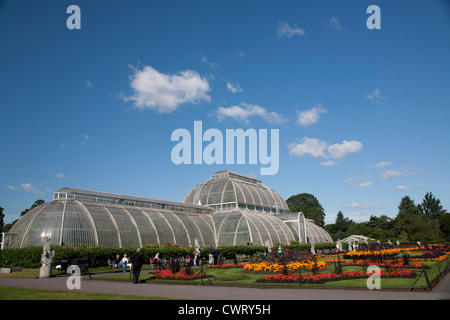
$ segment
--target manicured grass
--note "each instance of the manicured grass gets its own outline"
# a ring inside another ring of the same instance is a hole
[[[204,270],[211,278],[213,285],[238,286],[275,287],[298,287],[300,284],[274,283],[257,283],[258,280],[268,274],[241,272],[242,268],[204,268]],[[354,279],[350,280],[331,281],[321,284],[302,284],[301,287],[338,288],[367,288],[367,279]],[[408,290],[417,278],[381,278],[381,289],[393,289]],[[148,283],[169,283],[186,284],[190,285],[193,281],[179,280],[168,280],[154,279],[152,275],[148,273],[148,268],[143,268],[140,278],[140,281]],[[21,272],[15,272],[11,274],[0,274],[0,277],[8,277],[35,278],[39,276],[39,269],[25,269]],[[112,281],[130,281],[130,272],[124,273],[120,271],[116,271],[114,275],[106,277],[97,277],[97,279],[102,279]],[[421,277],[414,286],[414,290],[420,290],[426,287],[425,277]],[[361,271],[364,269],[359,266],[343,266],[343,272]],[[96,274],[107,273],[109,268],[94,268],[90,269],[91,273]],[[334,271],[333,263],[330,262],[327,269],[321,270],[320,273],[326,273]],[[68,276],[55,271],[53,274],[57,276]],[[430,266],[434,266],[435,262],[424,262]],[[199,272],[200,268],[194,268],[194,272]],[[420,269],[413,269],[419,274],[420,274]],[[209,284],[208,280],[204,279],[204,284]],[[302,271],[303,274],[311,272]],[[330,260],[329,258],[324,260]]]
[[[272,287],[299,287],[299,284],[293,283],[257,283],[258,280],[268,274],[241,272],[241,268],[218,269],[205,269],[205,271],[211,278],[213,285],[236,286]],[[349,280],[332,281],[321,284],[302,284],[301,287],[310,288],[314,287],[321,288],[367,288],[367,279],[353,279]],[[381,289],[391,289],[408,290],[414,282],[416,278],[381,278]],[[186,284],[190,285],[193,281],[179,280],[167,280],[153,279],[151,274],[141,274],[140,280],[149,283],[167,283]],[[101,279],[116,281],[129,281],[129,275],[118,275],[103,278]],[[425,281],[422,277],[413,287],[417,290],[425,289]],[[344,267],[344,271],[362,271],[361,267],[352,266]],[[208,279],[204,279],[204,284],[209,285]],[[323,272],[333,272],[329,268]]]
[[[172,300],[168,298],[127,295],[112,294],[94,293],[90,293],[75,291],[58,291],[35,289],[4,287],[0,287],[0,300]]]
[[[0,278],[38,278],[40,273],[39,269],[29,269],[25,268],[21,270],[23,271],[18,272],[6,273],[0,273]]]

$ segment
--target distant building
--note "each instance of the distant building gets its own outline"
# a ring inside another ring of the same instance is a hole
[[[64,188],[55,192],[53,200],[31,210],[14,225],[9,234],[14,236],[10,238],[8,247],[29,247],[42,245],[41,234],[50,235],[52,245],[116,247],[139,247],[151,244],[177,243],[184,247],[192,247],[196,237],[202,246],[217,245],[217,246],[244,245],[250,242],[256,245],[265,245],[268,241],[273,244],[289,244],[293,241],[305,242],[332,242],[330,235],[322,228],[315,225],[313,221],[305,218],[302,213],[291,213],[285,201],[279,194],[265,186],[258,180],[252,177],[228,171],[220,171],[213,174],[211,178],[195,187],[189,192],[181,203],[70,188]]]

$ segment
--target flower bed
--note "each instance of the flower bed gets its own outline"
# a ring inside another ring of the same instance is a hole
[[[426,252],[421,255],[417,256],[412,256],[410,259],[410,261],[422,262],[429,261],[441,261],[445,260],[450,253],[446,252],[438,251],[436,252]]]
[[[265,262],[254,264],[246,264],[243,269],[243,271],[251,272],[266,273],[278,273],[284,271],[284,265],[277,263],[272,263],[272,264]],[[301,262],[292,262],[286,265],[286,268],[291,272],[297,271],[298,269],[307,270],[311,270],[314,268],[320,269],[324,269],[328,267],[327,263],[324,261],[303,261]]]
[[[351,262],[343,262],[342,265],[347,266],[361,266],[376,265],[380,267],[401,268],[422,268],[423,265],[419,263],[409,263],[409,265],[405,265],[404,263],[395,263],[385,262],[383,263],[369,262],[362,260],[357,260],[359,261]]]
[[[208,276],[204,273],[193,273],[189,275],[185,273],[185,270],[181,270],[180,272],[174,273],[168,270],[158,270],[153,273],[155,279],[172,280],[192,280],[195,278],[204,278]]]
[[[305,283],[318,284],[333,281],[353,279],[360,279],[367,278],[374,273],[360,272],[345,272],[340,274],[332,273],[325,273],[314,275],[310,274],[302,275],[295,274],[285,275],[279,274],[267,276],[256,281],[259,283]],[[417,276],[416,272],[409,270],[397,270],[388,272],[383,270],[379,272],[382,278],[413,278]]]
[[[343,257],[345,259],[359,259],[363,257],[388,257],[397,255],[399,252],[404,251],[401,249],[396,248],[398,249],[391,249],[372,251],[371,250],[365,251],[351,251],[344,254]]]
[[[217,268],[221,269],[232,268],[241,268],[245,266],[245,264],[223,264],[219,265],[214,265],[208,266],[210,265],[205,266],[205,268]]]

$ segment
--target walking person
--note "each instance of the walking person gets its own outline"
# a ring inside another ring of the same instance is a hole
[[[207,251],[208,252],[209,262],[209,266],[212,266],[213,264],[213,250],[212,245],[210,245]]]
[[[139,281],[140,272],[142,267],[143,261],[143,256],[140,251],[141,251],[140,248],[137,248],[136,253],[133,257],[131,261],[132,265],[131,267],[133,274],[133,280],[134,284],[137,284]]]
[[[213,252],[214,261],[214,265],[217,265],[217,263],[219,255],[219,251],[217,247],[215,247],[215,250]]]

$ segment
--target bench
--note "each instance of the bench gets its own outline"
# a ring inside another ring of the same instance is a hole
[[[81,276],[82,275],[84,275],[84,279],[87,274],[91,280],[92,278],[92,277],[89,271],[89,259],[85,258],[77,258],[71,260],[71,265],[77,265],[80,269]]]
[[[243,262],[245,260],[249,261],[250,257],[249,255],[243,254],[236,254],[236,260],[239,262]]]
[[[114,274],[115,270],[117,267],[114,261],[115,260],[108,259],[108,264],[109,272],[111,272],[111,269]]]
[[[68,268],[69,264],[68,260],[61,260],[60,264],[56,266],[56,269],[59,270],[60,273],[66,273],[66,272]]]

